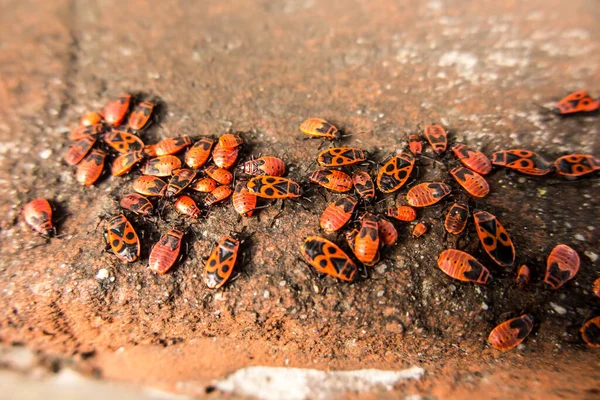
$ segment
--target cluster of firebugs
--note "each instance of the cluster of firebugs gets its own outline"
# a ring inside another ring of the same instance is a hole
[[[300,198],[303,193],[301,185],[285,177],[286,167],[283,160],[272,156],[264,156],[241,163],[236,167],[244,179],[237,180],[232,188],[234,176],[230,170],[236,165],[240,148],[245,141],[238,133],[227,133],[215,140],[206,136],[195,141],[186,136],[165,139],[156,144],[146,145],[138,135],[152,123],[155,105],[151,100],[136,103],[132,94],[122,94],[99,111],[84,115],[79,126],[68,136],[73,142],[66,151],[65,162],[76,167],[76,181],[86,186],[93,185],[102,174],[108,150],[117,152],[110,169],[113,176],[123,176],[143,161],[142,175],[133,182],[133,192],[120,199],[122,209],[149,218],[157,212],[150,198],[171,202],[180,214],[198,219],[207,208],[230,197],[234,208],[243,217],[249,217],[260,207],[259,199],[271,200]],[[382,162],[374,182],[367,170],[355,170],[351,176],[341,169],[348,166],[360,166],[369,161],[367,151],[350,147],[333,147],[320,152],[316,160],[320,167],[309,175],[308,180],[329,190],[342,193],[354,191],[354,195],[344,195],[327,206],[320,218],[320,228],[327,233],[338,232],[350,222],[358,207],[372,204],[376,197],[375,186],[382,194],[394,193],[406,184],[412,173],[416,158],[421,156],[423,143],[417,134],[408,135],[408,149],[392,156]],[[580,177],[600,170],[600,160],[589,154],[569,154],[550,162],[532,151],[517,149],[494,152],[491,161],[485,154],[464,144],[455,143],[450,150],[462,164],[450,170],[450,174],[471,197],[484,198],[490,188],[484,177],[496,166],[509,168],[528,175],[542,176],[551,174],[570,177]],[[398,233],[394,225],[382,215],[363,212],[352,229],[344,233],[348,247],[361,264],[370,268],[379,261],[382,247],[396,245]],[[353,281],[359,268],[352,258],[336,244],[320,236],[308,236],[300,248],[303,259],[318,271],[345,281]],[[514,267],[516,256],[509,233],[495,216],[485,211],[475,210],[472,214],[479,239],[484,250],[495,263],[503,267]],[[234,234],[224,237],[216,244],[204,266],[203,279],[207,287],[215,289],[224,285],[232,275],[240,247],[240,238]],[[405,222],[416,221],[418,208],[434,205],[451,193],[451,187],[446,182],[424,182],[411,187],[406,194],[407,204],[389,208],[385,214],[389,218]],[[140,241],[135,229],[123,213],[108,219],[105,237],[114,254],[123,262],[134,262],[140,256]],[[458,280],[485,284],[490,274],[488,269],[467,252],[449,248],[439,255],[437,266],[449,276]],[[544,282],[555,291],[575,276],[581,264],[577,251],[561,243],[548,256]],[[164,234],[152,248],[149,258],[149,269],[159,274],[166,274],[179,258],[184,231],[174,228]],[[488,340],[496,349],[506,350],[517,347],[533,329],[533,316],[526,314],[501,323],[490,334]],[[34,230],[47,237],[54,233],[51,204],[45,199],[36,199],[26,205],[23,212],[25,220]],[[558,115],[597,111],[600,105],[582,90],[563,98],[555,107]],[[459,236],[466,227],[471,212],[466,202],[458,201],[451,205],[445,217],[444,226],[448,233]],[[311,137],[334,141],[344,136],[336,127],[323,119],[309,118],[300,125],[300,131]],[[438,158],[447,151],[449,135],[441,125],[429,125],[424,128],[424,136]],[[586,322],[581,329],[583,339],[589,346],[600,347],[600,315]],[[525,264],[517,270],[516,284],[524,289],[530,281],[530,270]],[[427,232],[427,223],[417,222],[412,234],[416,239]],[[206,193],[201,205],[184,192],[190,191]],[[600,277],[594,283],[594,293],[600,298]]]

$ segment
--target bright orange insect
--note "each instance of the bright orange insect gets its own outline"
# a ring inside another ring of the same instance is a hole
[[[149,266],[151,270],[161,275],[164,274],[170,270],[177,260],[179,256],[181,243],[184,233],[177,229],[171,229],[165,234],[159,240],[152,248],[149,258]]]
[[[157,156],[156,151],[156,144],[151,144],[153,145],[144,145],[142,152],[144,155],[145,156],[149,158],[153,158]]]
[[[358,202],[353,196],[343,196],[334,202],[330,203],[321,215],[320,222],[320,226],[324,231],[329,233],[337,231],[343,227],[350,219],[355,208]]]
[[[594,101],[585,91],[581,90],[573,93],[560,100],[555,107],[555,112],[560,115],[566,115],[581,112],[590,112],[598,110],[600,107],[600,100]]]
[[[107,228],[106,239],[114,253],[119,259],[125,262],[130,263],[134,262],[140,256],[140,244],[138,236],[133,227],[123,214],[121,214],[111,218],[108,222]]]
[[[238,134],[233,134],[229,133],[222,135],[219,139],[218,143],[221,147],[230,148],[236,148],[242,145],[244,142],[243,138]]]
[[[516,279],[516,283],[518,287],[522,290],[523,290],[528,286],[530,279],[530,269],[526,266],[528,265],[522,265],[518,270]]]
[[[350,257],[334,243],[324,238],[316,236],[310,236],[305,239],[300,252],[308,264],[315,268],[319,272],[327,274],[345,281],[352,281],[358,268]]]
[[[109,145],[120,153],[127,153],[135,151],[142,150],[145,146],[142,140],[138,137],[130,133],[123,131],[113,129],[110,133],[107,133],[104,137],[104,142]]]
[[[150,119],[152,112],[154,108],[154,104],[147,101],[143,101],[136,106],[131,113],[129,117],[128,124],[129,129],[136,131],[141,130],[149,125],[148,122]]]
[[[231,183],[233,179],[233,175],[225,169],[213,166],[208,166],[205,170],[206,175],[213,179],[217,182],[223,185],[227,185]]]
[[[339,130],[334,126],[328,122],[323,119],[317,118],[309,118],[303,122],[300,126],[300,130],[307,135],[311,137],[315,137],[322,138],[330,140],[338,140],[341,138],[341,134]]]
[[[485,251],[498,265],[507,267],[513,265],[515,260],[515,253],[514,246],[511,239],[503,225],[499,222],[495,216],[485,211],[475,211],[473,215],[479,239]]]
[[[379,245],[379,226],[377,217],[369,213],[365,213],[361,218],[361,225],[358,236],[355,239],[354,252],[359,261],[368,266],[372,266],[378,261]]]
[[[149,176],[142,176],[136,179],[133,184],[133,189],[138,193],[147,196],[152,196],[163,197],[166,189],[167,184],[159,178],[155,176],[147,175]]]
[[[415,134],[409,134],[408,139],[409,149],[413,155],[420,155],[422,152],[422,144],[421,140],[419,136]]]
[[[243,217],[249,217],[253,215],[254,211],[257,207],[257,196],[254,194],[249,192],[246,186],[246,181],[238,181],[235,186],[234,191],[232,195],[232,203],[235,211]]]
[[[203,167],[210,157],[212,148],[214,143],[213,139],[207,138],[203,138],[195,142],[193,146],[188,149],[185,156],[185,162],[188,167],[196,169]]]
[[[590,346],[596,348],[600,348],[600,316],[591,319],[586,322],[585,323],[580,330],[583,340]]]
[[[39,198],[31,201],[24,206],[23,211],[23,216],[27,224],[34,230],[45,237],[50,237],[55,230],[52,224],[52,209],[49,202],[45,199]]]
[[[487,156],[481,152],[473,149],[465,144],[457,143],[452,148],[454,155],[468,168],[472,170],[481,175],[485,175],[491,172],[492,166],[491,162]]]
[[[258,197],[273,199],[277,199],[296,198],[301,196],[302,192],[299,184],[289,179],[281,177],[265,176],[255,176],[247,183],[247,187],[250,193],[254,193]]]
[[[174,205],[175,209],[181,214],[197,219],[201,215],[201,211],[194,200],[190,197],[186,195],[181,195],[183,196],[178,197]]]
[[[449,194],[451,193],[451,188],[443,182],[426,182],[415,186],[409,190],[406,196],[409,205],[416,207],[423,207],[430,206],[438,202]]]
[[[418,238],[420,237],[427,232],[428,228],[426,224],[424,222],[420,222],[416,224],[413,230],[412,235],[414,238]]]
[[[191,189],[198,192],[209,193],[213,191],[217,186],[217,182],[213,179],[208,177],[207,178],[203,178],[198,180],[190,186]]]
[[[447,145],[447,132],[442,126],[438,125],[430,125],[425,128],[425,135],[432,148],[437,155],[441,155],[442,153],[446,151]]]
[[[191,144],[191,139],[186,136],[181,136],[179,137],[169,138],[161,140],[160,142],[156,144],[156,152],[157,156],[172,155],[177,153],[185,148]]]
[[[456,235],[460,235],[466,227],[468,221],[469,213],[469,209],[467,205],[462,203],[454,203],[451,207],[446,216],[444,225],[446,230],[450,233]]]
[[[228,169],[232,167],[237,160],[238,155],[239,151],[239,147],[230,148],[221,146],[220,141],[215,147],[212,154],[213,158],[213,162],[220,168]]]
[[[530,333],[533,327],[533,316],[525,314],[519,317],[511,319],[500,324],[492,330],[488,338],[488,340],[494,348],[501,351],[505,351],[513,348],[519,345]]]
[[[139,194],[135,193],[131,193],[122,198],[120,202],[121,207],[134,213],[140,215],[147,217],[151,216],[154,209],[152,203],[145,197]]]
[[[384,193],[391,193],[402,187],[408,179],[413,169],[415,161],[414,157],[409,153],[403,152],[397,155],[396,155],[386,162],[379,170],[376,183],[380,191]]]
[[[345,233],[345,237],[348,245],[354,254],[354,248],[356,236],[358,235],[359,231],[359,230],[355,228]]]
[[[333,191],[340,192],[346,192],[352,189],[353,185],[352,178],[344,172],[337,170],[318,169],[313,172],[309,178],[310,181]]]
[[[367,158],[366,154],[363,150],[356,148],[331,148],[321,152],[318,156],[317,161],[321,167],[337,167],[364,162]]]
[[[268,156],[264,156],[257,159],[252,159],[240,165],[239,169],[246,174],[256,176],[264,175],[275,176],[282,176],[285,172],[286,167],[284,162],[280,159],[276,157]]]
[[[99,124],[103,121],[103,117],[100,111],[93,111],[87,113],[82,116],[80,120],[80,124],[84,126],[89,126],[97,124]]]
[[[204,200],[204,206],[209,207],[216,203],[224,200],[229,197],[232,193],[232,189],[228,186],[223,185],[219,186],[209,193]]]
[[[600,298],[600,278],[599,278],[595,280],[593,284],[593,291],[596,296]]]
[[[97,136],[102,134],[106,131],[104,125],[100,124],[96,124],[94,125],[86,126],[82,125],[76,128],[71,132],[69,136],[69,140],[74,141],[80,140],[88,136]]]
[[[145,175],[151,175],[155,176],[162,177],[170,176],[174,170],[181,168],[181,162],[179,158],[175,156],[171,155],[164,155],[148,160],[142,169],[142,173]]]
[[[414,208],[407,206],[398,206],[396,207],[392,207],[387,209],[386,215],[395,219],[408,222],[412,221],[416,219],[416,211]]]
[[[548,256],[547,263],[547,267],[544,282],[554,289],[558,289],[568,281],[574,278],[578,271],[580,266],[580,258],[576,251],[567,245],[561,244],[555,247]]]
[[[519,172],[529,175],[542,176],[552,172],[552,164],[547,161],[541,156],[536,153],[527,150],[517,149],[505,150],[496,152],[492,154],[492,164],[495,165],[517,170]]]
[[[101,175],[104,167],[104,163],[106,155],[104,151],[98,149],[94,149],[79,163],[76,174],[77,181],[83,185],[90,186],[94,184]]]
[[[375,189],[373,181],[368,173],[364,171],[359,171],[352,175],[352,180],[356,193],[363,199],[365,203],[370,203],[374,200],[375,196]]]
[[[583,176],[591,173],[600,170],[600,159],[588,154],[569,154],[571,155],[566,155],[559,158],[553,164],[556,171],[559,175],[575,177]]]
[[[108,103],[105,107],[103,111],[104,118],[106,122],[110,125],[114,126],[118,126],[122,124],[127,114],[130,104],[132,96],[126,93],[120,95],[114,100]]]
[[[181,168],[173,171],[172,176],[168,184],[165,195],[167,198],[171,198],[177,195],[184,189],[189,186],[196,176],[196,172],[194,170],[185,168]]]
[[[455,179],[468,193],[474,197],[481,198],[486,196],[489,192],[489,185],[485,179],[475,171],[466,168],[461,166],[459,166],[452,169],[450,173]]]
[[[380,217],[378,222],[379,226],[378,232],[380,240],[384,245],[392,246],[396,244],[398,239],[398,233],[396,229],[393,224],[386,219],[382,217]]]
[[[69,146],[64,158],[66,163],[70,165],[75,165],[79,163],[90,151],[96,142],[96,138],[92,135],[88,135],[74,143]]]
[[[215,246],[205,265],[203,275],[203,279],[206,285],[212,289],[217,289],[224,285],[230,277],[235,265],[240,245],[240,241],[232,236],[225,236]]]
[[[111,168],[111,172],[113,176],[121,176],[127,173],[138,163],[143,159],[143,155],[141,151],[135,151],[133,152],[119,155],[118,157],[114,159]]]
[[[438,258],[438,267],[449,276],[458,280],[485,284],[490,275],[489,270],[469,254],[459,250],[450,249],[442,252]]]

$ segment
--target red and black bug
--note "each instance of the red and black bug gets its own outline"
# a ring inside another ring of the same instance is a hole
[[[185,148],[191,144],[191,139],[186,136],[181,136],[179,137],[169,138],[161,140],[160,142],[156,144],[156,156],[172,155],[177,153]]]
[[[598,110],[600,107],[600,100],[595,101],[585,91],[581,90],[573,93],[560,100],[555,106],[555,112],[560,115],[566,115],[581,112],[590,112]]]
[[[222,146],[219,141],[215,146],[212,154],[214,163],[220,168],[229,169],[234,165],[237,160],[238,155],[239,151],[239,147],[226,147]]]
[[[190,197],[186,195],[181,195],[183,196],[178,197],[174,205],[175,209],[181,214],[197,219],[201,215],[201,211],[194,200]]]
[[[147,217],[151,216],[153,212],[154,208],[151,202],[145,197],[139,194],[135,193],[131,193],[122,198],[120,202],[121,207],[125,209],[140,215]]]
[[[219,288],[225,284],[231,275],[237,258],[240,245],[240,241],[236,238],[232,236],[225,236],[217,243],[207,261],[204,268],[203,277],[204,282],[209,288],[214,289]]]
[[[487,156],[481,152],[473,149],[465,144],[457,143],[452,148],[453,153],[466,167],[472,170],[481,175],[485,175],[491,172],[492,166],[491,162]]]
[[[364,264],[370,266],[374,265],[378,261],[379,245],[379,226],[377,217],[369,213],[365,213],[361,218],[361,226],[358,234],[355,239],[354,252],[357,258]]]
[[[584,324],[580,330],[583,340],[590,346],[596,348],[600,348],[600,316],[591,319],[584,323]]]
[[[401,221],[409,222],[416,219],[416,210],[409,206],[398,206],[396,207],[392,207],[387,209],[386,215]]]
[[[588,154],[569,154],[571,155],[566,155],[559,158],[553,164],[556,171],[559,175],[575,177],[583,176],[591,173],[600,170],[600,159]]]
[[[574,278],[578,271],[580,266],[580,258],[576,251],[567,245],[561,244],[555,247],[548,256],[546,274],[545,272],[544,282],[554,289],[558,289],[568,281]]]
[[[311,137],[315,137],[327,139],[332,140],[339,140],[341,136],[340,131],[334,126],[328,122],[323,119],[317,118],[309,118],[303,122],[300,126],[300,130],[307,135]]]
[[[232,194],[232,190],[229,186],[221,185],[216,188],[207,195],[203,203],[205,207],[209,207],[216,203],[224,200]]]
[[[403,152],[393,157],[382,166],[379,170],[377,178],[377,186],[382,193],[391,193],[397,190],[405,184],[409,177],[413,169],[415,161],[414,157],[409,153]]]
[[[231,183],[233,179],[233,175],[228,171],[226,169],[213,166],[208,166],[205,170],[206,175],[213,179],[217,182],[223,185],[227,185]]]
[[[317,161],[321,167],[337,167],[354,164],[366,161],[367,157],[365,151],[357,148],[330,148],[323,151],[318,155]]]
[[[171,179],[169,180],[165,195],[167,198],[171,198],[177,195],[184,189],[191,184],[197,174],[194,170],[185,168],[181,168],[173,171]]]
[[[266,175],[271,176],[282,176],[285,172],[286,167],[284,162],[280,159],[276,157],[268,156],[264,156],[259,158],[250,160],[240,165],[239,169],[246,174],[256,176]]]
[[[68,165],[76,165],[84,159],[84,158],[90,151],[96,142],[96,138],[92,135],[88,135],[70,145],[66,153],[64,158]]]
[[[449,210],[444,223],[445,229],[450,233],[456,235],[460,235],[466,227],[468,220],[469,212],[468,205],[461,203],[454,203]]]
[[[522,265],[518,270],[516,279],[516,283],[518,287],[522,290],[523,290],[528,286],[530,279],[530,269],[526,266],[528,265]]]
[[[142,140],[137,136],[127,132],[113,129],[112,131],[104,135],[104,142],[109,145],[120,153],[130,153],[130,152],[142,150],[145,146]]]
[[[246,181],[238,181],[235,186],[234,191],[232,195],[232,203],[235,211],[243,217],[249,217],[253,215],[254,211],[257,207],[257,196],[254,194],[249,192],[246,186]]]
[[[451,277],[458,280],[485,284],[490,275],[489,270],[469,254],[459,250],[450,249],[442,252],[438,258],[438,267],[444,272]]]
[[[80,126],[76,128],[71,132],[69,136],[69,140],[73,141],[77,141],[82,139],[88,136],[97,136],[102,134],[105,132],[105,128],[103,124],[94,124],[96,125],[84,126]]]
[[[327,274],[345,281],[352,281],[358,268],[350,257],[334,243],[324,238],[316,236],[310,236],[305,239],[300,252],[308,264],[315,268],[319,272]]]
[[[143,153],[145,157],[152,158],[157,156],[156,152],[156,148],[157,144],[153,144],[149,145],[144,145],[142,152]]]
[[[301,196],[302,192],[300,186],[295,182],[289,179],[281,177],[265,176],[255,176],[247,184],[248,191],[259,197],[273,199],[297,198]]]
[[[461,186],[471,195],[475,197],[480,198],[485,197],[489,192],[489,185],[485,179],[475,171],[466,168],[461,166],[459,166],[452,169],[450,173]]]
[[[185,156],[185,162],[188,167],[196,169],[203,167],[210,157],[212,148],[214,143],[213,139],[207,138],[203,138],[195,142],[193,146],[188,149]]]
[[[108,222],[106,238],[115,255],[122,261],[130,263],[134,262],[140,256],[140,244],[138,236],[133,227],[123,214],[121,214],[111,218]]]
[[[406,196],[409,205],[416,207],[423,207],[430,206],[437,203],[446,196],[451,193],[451,188],[446,184],[442,182],[425,182],[411,188],[408,192]]]
[[[107,124],[114,126],[118,126],[122,124],[126,116],[129,109],[130,103],[132,96],[126,93],[120,95],[114,100],[109,102],[105,107],[103,111],[104,119]]]
[[[519,345],[530,333],[533,327],[533,316],[525,314],[519,317],[511,319],[500,324],[492,330],[488,338],[489,343],[498,350],[505,351],[513,348]]]
[[[136,151],[120,155],[112,161],[111,172],[113,176],[121,176],[127,173],[139,162],[143,160],[143,155],[141,151]]]
[[[346,192],[352,189],[353,183],[351,177],[342,171],[336,170],[318,169],[313,172],[309,178],[310,181],[333,191],[340,192]]]
[[[421,221],[422,222],[418,222],[413,229],[412,234],[412,235],[414,238],[418,238],[420,237],[427,232],[428,228],[428,227],[425,223]]]
[[[133,184],[133,189],[138,193],[147,196],[152,196],[163,197],[166,189],[167,184],[162,180],[158,177],[149,175],[150,176],[142,176],[136,179]]]
[[[359,231],[359,230],[355,228],[350,231],[346,232],[345,235],[346,240],[349,247],[352,251],[354,253],[355,240],[357,235],[358,235]]]
[[[218,185],[216,181],[210,177],[206,177],[198,180],[190,186],[191,189],[198,192],[209,193],[213,191]]]
[[[170,176],[174,170],[181,168],[181,162],[179,158],[175,156],[171,155],[164,155],[148,160],[142,169],[142,173],[145,175],[151,175],[155,176],[162,177]]]
[[[398,233],[396,229],[393,224],[386,219],[381,216],[378,221],[379,227],[378,231],[379,237],[381,242],[388,246],[392,246],[396,244],[398,239]]]
[[[23,216],[27,224],[34,230],[45,237],[50,237],[54,230],[52,223],[52,209],[50,203],[45,199],[39,198],[31,201],[24,206],[23,211]]]
[[[90,186],[94,184],[101,175],[103,170],[106,154],[104,151],[97,149],[93,149],[78,165],[76,176],[77,181],[83,185]]]
[[[321,215],[320,222],[320,226],[324,231],[329,233],[337,231],[343,227],[350,219],[358,201],[352,196],[343,196],[334,202],[330,203]]]
[[[473,215],[479,239],[485,251],[498,265],[507,267],[513,265],[515,260],[515,250],[511,239],[505,229],[495,216],[485,211],[475,211]]]
[[[542,176],[552,172],[552,164],[547,161],[541,156],[531,151],[519,149],[514,149],[510,150],[505,150],[496,152],[492,154],[492,164],[495,165],[517,170],[519,172],[529,175]]]
[[[434,152],[439,155],[446,151],[447,145],[447,132],[442,126],[438,125],[430,125],[425,127],[425,136],[430,144]]]
[[[151,270],[161,275],[164,274],[170,270],[177,260],[179,256],[181,243],[184,233],[177,229],[171,229],[161,237],[159,241],[152,247],[149,258],[149,266]]]
[[[154,104],[147,101],[143,101],[136,106],[131,113],[129,117],[128,124],[129,129],[134,131],[138,131],[148,126],[148,121],[149,121],[154,108]]]
[[[242,145],[244,142],[243,138],[238,134],[233,134],[229,133],[221,136],[220,135],[218,143],[221,147],[230,148],[236,148]]]
[[[353,174],[352,180],[356,193],[362,198],[365,203],[370,203],[374,200],[375,196],[375,189],[373,181],[368,173],[364,171],[360,171]]]
[[[420,155],[422,152],[422,144],[421,139],[418,135],[414,134],[410,134],[408,137],[408,141],[409,149],[413,155]]]
[[[82,116],[80,120],[80,124],[83,126],[89,126],[97,124],[100,124],[103,120],[104,119],[101,112],[97,111],[93,111],[87,113]]]

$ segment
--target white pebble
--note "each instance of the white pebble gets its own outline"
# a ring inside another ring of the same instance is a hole
[[[40,151],[38,154],[40,158],[44,159],[48,159],[52,154],[52,150],[48,149],[47,149]]]
[[[585,251],[584,253],[592,262],[596,262],[597,261],[599,257],[598,254],[595,253],[590,251]]]
[[[551,307],[555,310],[554,311],[560,315],[565,315],[567,312],[567,310],[563,307],[559,305],[552,302],[550,302]]]
[[[384,293],[384,290],[381,290],[377,292],[377,297],[383,297]]]
[[[103,280],[109,277],[109,272],[107,269],[103,268],[104,269],[100,269],[97,274],[96,277],[98,280]]]
[[[279,286],[280,286],[282,287],[286,285],[286,281],[283,280],[279,282]]]
[[[579,241],[584,241],[586,240],[584,236],[581,234],[576,234],[575,233],[574,238]]]
[[[484,310],[488,310],[489,308],[489,306],[484,302],[482,302],[481,307]]]
[[[268,299],[270,296],[270,292],[267,290],[266,289],[263,293],[263,297],[266,299]]]

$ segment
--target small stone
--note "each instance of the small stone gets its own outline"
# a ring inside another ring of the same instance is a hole
[[[266,289],[263,293],[263,297],[266,299],[268,299],[270,296],[270,292],[267,290]]]
[[[379,274],[384,274],[387,268],[387,265],[382,263],[383,264],[378,265],[375,269]]]
[[[283,280],[279,282],[279,286],[284,287],[286,285],[286,281]]]
[[[384,290],[381,290],[377,292],[377,297],[383,297],[383,296],[385,292]]]
[[[587,226],[587,229],[590,231],[594,231],[595,229],[595,227],[593,226]]]
[[[526,178],[522,177],[520,177],[517,179],[518,183],[522,183],[520,184],[526,183],[527,179],[526,181]]]
[[[567,312],[567,310],[563,307],[559,305],[552,302],[550,302],[550,306],[554,309],[554,311],[560,315],[565,315]]]
[[[586,238],[581,234],[575,234],[574,237],[576,240],[581,241],[586,241]]]
[[[596,262],[598,259],[599,258],[598,254],[595,253],[590,251],[584,251],[584,253],[592,262]]]
[[[489,308],[489,306],[484,302],[482,302],[481,307],[484,310],[488,310]]]
[[[103,280],[109,277],[109,272],[107,269],[103,268],[104,269],[100,269],[97,274],[96,277],[98,280]]]
[[[39,157],[43,159],[48,159],[52,154],[52,150],[48,149],[44,149],[38,153]]]

